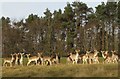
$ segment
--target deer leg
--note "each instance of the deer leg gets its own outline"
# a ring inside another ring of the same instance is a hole
[[[12,62],[10,62],[10,67],[12,67]]]
[[[29,65],[31,61],[30,60],[27,64],[27,67]]]
[[[3,68],[5,66],[6,62],[4,62],[3,64]]]

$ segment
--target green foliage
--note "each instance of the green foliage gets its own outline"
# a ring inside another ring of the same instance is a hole
[[[7,18],[3,17],[1,18],[2,24],[2,45],[3,55],[6,55],[12,53],[24,52],[31,53],[36,53],[39,51],[43,51],[45,55],[46,54],[48,55],[55,52],[55,53],[59,53],[64,56],[67,55],[68,52],[73,51],[76,49],[80,49],[82,51],[88,50],[92,50],[96,49],[100,51],[103,50],[119,50],[119,46],[120,44],[116,42],[120,42],[119,37],[119,33],[115,32],[120,29],[119,25],[120,15],[120,8],[120,2],[107,2],[106,4],[102,2],[100,5],[96,6],[96,8],[95,13],[92,8],[88,7],[86,3],[80,2],[74,2],[72,3],[67,3],[63,12],[61,9],[57,10],[56,10],[52,13],[48,8],[43,12],[45,16],[44,17],[40,17],[37,15],[31,14],[25,19],[20,20],[22,21],[14,22],[9,19],[11,18],[5,17]]]

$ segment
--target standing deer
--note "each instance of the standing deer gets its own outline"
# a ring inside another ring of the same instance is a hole
[[[54,54],[52,61],[51,59],[52,63],[53,64],[59,64],[60,62],[60,56],[59,55],[55,53],[55,56]]]
[[[4,58],[4,61],[3,66],[6,66],[7,66],[7,63],[11,65],[9,66],[12,67],[12,64],[15,59],[14,56],[16,54],[11,54],[12,58],[10,59]],[[6,65],[5,65],[5,64],[6,64]]]
[[[82,63],[84,64],[88,64],[88,53],[87,53],[83,55],[81,55],[82,59]]]
[[[117,56],[116,51],[111,51],[112,53],[112,61],[113,63],[117,63],[118,61],[118,54]]]
[[[21,54],[17,53],[17,55],[15,52],[16,57],[15,64],[18,65],[19,63],[19,55]]]
[[[38,56],[34,56],[30,57],[30,54],[26,54],[28,59],[27,67],[32,61],[33,63],[33,60],[36,64],[37,66],[37,60],[38,62],[39,58]]]
[[[23,59],[24,53],[20,53],[20,65],[24,66],[23,65]]]
[[[104,58],[104,62],[102,63],[111,63],[112,62],[112,58],[108,53],[108,51],[101,51],[103,58]]]
[[[97,56],[99,52],[96,50],[95,49],[94,53],[91,53],[87,51],[88,55],[89,63],[90,65],[92,62],[95,63],[97,62],[95,61],[100,62],[98,60],[98,56]]]
[[[74,54],[70,53],[69,59],[73,61],[72,62],[74,65],[76,63],[77,65],[79,58],[79,51],[81,50],[75,50],[76,52],[76,54]]]

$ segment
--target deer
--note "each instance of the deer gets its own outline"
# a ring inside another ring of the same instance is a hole
[[[55,57],[54,55],[51,61],[52,61],[52,64],[59,64],[60,62],[60,56],[57,55],[59,54],[55,53]]]
[[[50,65],[52,65],[53,56],[43,56],[43,64]]]
[[[16,54],[11,54],[12,58],[10,59],[4,58],[4,61],[3,66],[5,66],[5,64],[9,63],[11,68],[12,66],[12,64],[15,59],[14,56]],[[6,64],[6,66],[7,66],[7,65]]]
[[[20,53],[20,65],[24,66],[23,65],[23,59],[24,53]]]
[[[69,59],[71,60],[74,65],[76,63],[77,65],[79,58],[79,51],[81,50],[75,50],[76,54],[74,54],[70,53]]]
[[[111,63],[112,62],[112,58],[108,53],[108,51],[101,51],[102,55],[103,59],[104,57],[104,62],[102,63]]]
[[[93,63],[95,64],[99,64],[99,60],[98,53],[100,53],[96,50],[95,49],[94,54]]]
[[[51,65],[55,63],[56,64],[58,64],[60,61],[60,56],[59,58],[58,54],[56,54],[53,56],[54,55],[48,56],[42,56],[42,53],[40,53],[39,56],[41,60],[43,66],[45,63],[47,65]]]
[[[37,61],[40,63],[37,63],[43,65],[44,63],[42,53],[38,53],[39,60]]]
[[[96,50],[94,50],[94,53],[89,53],[91,52],[87,51],[88,55],[89,64],[92,64],[92,62],[95,63],[96,61],[99,62],[98,57],[99,56],[97,56],[99,52]]]
[[[111,51],[112,53],[112,61],[113,63],[117,63],[118,61],[118,55],[114,53],[116,53],[116,51]]]
[[[82,63],[84,64],[88,64],[88,53],[87,53],[83,55],[80,55],[82,59]]]
[[[20,64],[19,63],[19,57],[20,53],[16,53],[18,54],[15,53],[16,57],[15,64],[16,65]]]
[[[68,64],[71,62],[72,62],[72,57],[71,59],[70,54],[67,55],[67,60],[66,60]]]
[[[32,61],[33,63],[33,60],[36,64],[37,66],[37,60],[38,62],[39,58],[38,56],[34,56],[30,57],[30,54],[26,54],[28,59],[27,67]]]

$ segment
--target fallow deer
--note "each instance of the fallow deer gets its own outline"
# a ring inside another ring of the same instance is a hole
[[[75,50],[76,54],[72,54],[71,52],[69,58],[72,62],[74,65],[76,63],[77,65],[79,57],[79,51],[81,50]]]
[[[118,54],[117,56],[116,51],[111,51],[112,53],[112,61],[113,63],[117,63],[118,61]]]
[[[4,58],[4,61],[3,66],[8,66],[7,65],[8,64],[10,64],[10,67],[12,67],[12,64],[15,59],[14,56],[14,54],[11,54],[12,58],[10,59]],[[6,65],[5,65],[5,64],[6,64]]]
[[[28,59],[27,67],[32,61],[33,63],[33,60],[36,64],[37,66],[37,62],[39,58],[38,56],[34,56],[30,57],[30,54],[26,54]]]
[[[102,55],[103,59],[104,57],[104,62],[102,63],[111,63],[112,62],[112,58],[108,53],[108,51],[101,51]]]
[[[52,60],[52,64],[59,64],[60,62],[60,56],[57,54],[55,54],[52,59],[51,62]]]
[[[18,65],[19,63],[19,57],[20,53],[15,53],[16,56],[15,65]]]
[[[88,64],[88,53],[80,55],[82,59],[82,63],[84,64]]]
[[[98,56],[97,56],[99,52],[96,50],[94,50],[94,53],[91,53],[87,51],[88,55],[89,63],[90,65],[93,61],[94,64],[96,60],[98,63]]]
[[[24,66],[23,65],[23,59],[24,53],[20,53],[20,65]]]

